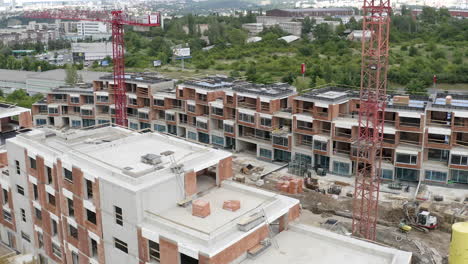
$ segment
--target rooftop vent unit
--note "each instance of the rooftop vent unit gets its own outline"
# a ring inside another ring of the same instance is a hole
[[[141,162],[145,164],[152,165],[156,165],[162,163],[161,156],[154,154],[147,154],[141,157]]]

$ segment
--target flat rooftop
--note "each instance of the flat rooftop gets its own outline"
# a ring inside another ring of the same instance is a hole
[[[207,90],[212,90],[225,89],[233,87],[234,85],[235,80],[226,76],[222,76],[218,75],[219,76],[210,76],[199,79],[195,79],[189,80],[184,82],[183,85],[188,86],[190,86]]]
[[[205,192],[199,195],[196,199],[201,199],[210,202],[210,208],[211,214],[203,219],[192,215],[192,205],[185,208],[176,205],[159,213],[149,211],[145,212],[145,218],[142,228],[143,235],[151,237],[160,235],[178,241],[185,247],[194,252],[203,252],[211,256],[215,255],[252,232],[263,225],[263,221],[252,230],[245,232],[238,229],[237,224],[245,218],[258,213],[261,213],[263,209],[269,222],[272,222],[289,211],[288,210],[300,202],[296,199],[248,186],[228,180],[222,182],[220,187],[212,188]],[[239,211],[233,212],[222,209],[223,202],[227,200],[239,200],[241,205]]]
[[[171,167],[173,163],[170,156],[163,153],[170,151],[177,163],[182,164],[185,171],[198,170],[215,165],[221,160],[231,156],[229,152],[218,150],[159,133],[147,133],[141,134],[124,128],[105,126],[89,129],[60,131],[56,129],[43,128],[35,129],[30,132],[22,134],[11,140],[19,144],[24,144],[32,155],[36,153],[51,153],[44,158],[54,161],[57,155],[62,156],[62,163],[69,164],[79,167],[84,171],[99,170],[95,174],[120,182],[127,187],[133,189],[143,188],[175,176]],[[159,156],[161,162],[154,165],[142,162],[142,157],[148,154]]]
[[[66,71],[63,69],[54,69],[56,70],[52,70],[43,72],[36,72],[29,75],[28,76],[28,80],[34,79],[39,80],[55,81],[64,82],[64,81],[66,77]],[[80,70],[76,72],[79,74],[77,75],[81,75],[83,79],[83,82],[88,83],[92,83],[93,80],[96,80],[108,73],[102,72],[86,71]]]
[[[345,263],[350,264],[410,264],[412,253],[382,246],[337,234],[315,227],[294,223],[290,223],[289,229],[280,233],[274,238],[280,247],[276,249],[272,246],[264,253],[253,259],[247,259],[240,264],[282,264],[286,263],[297,264],[324,263],[329,264],[341,264]]]
[[[297,97],[298,100],[311,101],[323,101],[335,103],[342,102],[347,100],[352,97],[356,97],[359,98],[359,94],[356,92],[350,89],[338,87],[329,86],[323,88],[311,90]]]
[[[13,104],[6,103],[0,102],[0,119],[3,118],[16,116],[24,112],[30,112],[30,109],[29,109],[22,107],[17,106]]]
[[[173,81],[172,79],[165,78],[161,75],[157,73],[154,73],[145,72],[141,73],[126,73],[125,76],[125,81],[128,82],[141,83],[150,84],[154,84]],[[115,80],[113,74],[107,74],[99,78],[101,80],[105,80],[111,81]],[[98,80],[98,78],[97,78],[94,80]]]
[[[270,97],[283,97],[294,94],[297,90],[292,86],[285,83],[265,84],[244,83],[233,87],[232,90],[241,93],[251,94]]]

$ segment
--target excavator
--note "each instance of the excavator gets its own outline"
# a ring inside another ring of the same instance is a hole
[[[436,229],[438,225],[437,217],[430,214],[430,212],[425,210],[420,210],[418,202],[407,202],[402,206],[405,214],[405,218],[400,223],[399,228],[404,232],[409,232],[413,228],[420,231],[427,232],[430,230]]]

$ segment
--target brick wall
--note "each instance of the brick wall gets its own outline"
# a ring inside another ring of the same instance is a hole
[[[178,247],[176,243],[168,239],[161,237],[159,238],[160,252],[160,263],[163,264],[178,264],[180,260],[179,252],[178,251]]]
[[[233,176],[232,165],[232,157],[229,157],[219,161],[217,171],[217,175],[219,183],[220,185],[222,181],[230,178]]]
[[[185,195],[189,197],[197,193],[197,177],[196,173],[192,170],[192,171],[186,173],[184,178],[185,180]]]

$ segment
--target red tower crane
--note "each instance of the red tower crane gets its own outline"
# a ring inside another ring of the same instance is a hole
[[[115,96],[115,101],[116,123],[121,126],[127,126],[126,96],[125,75],[124,52],[124,25],[139,26],[160,26],[161,24],[160,14],[153,14],[141,17],[132,17],[119,10],[115,11],[103,11],[81,10],[63,9],[65,10],[53,9],[54,10],[33,11],[25,12],[22,16],[29,18],[53,19],[87,21],[94,21],[107,23],[111,24],[112,28],[113,60],[113,72]]]
[[[376,229],[378,217],[378,206],[380,183],[384,121],[384,116],[387,98],[386,90],[387,86],[387,75],[389,48],[390,15],[391,9],[389,0],[364,0],[363,13],[362,56],[359,117],[359,131],[356,144],[357,152],[355,187],[353,207],[353,220],[352,227],[353,235],[372,240],[376,240]]]

